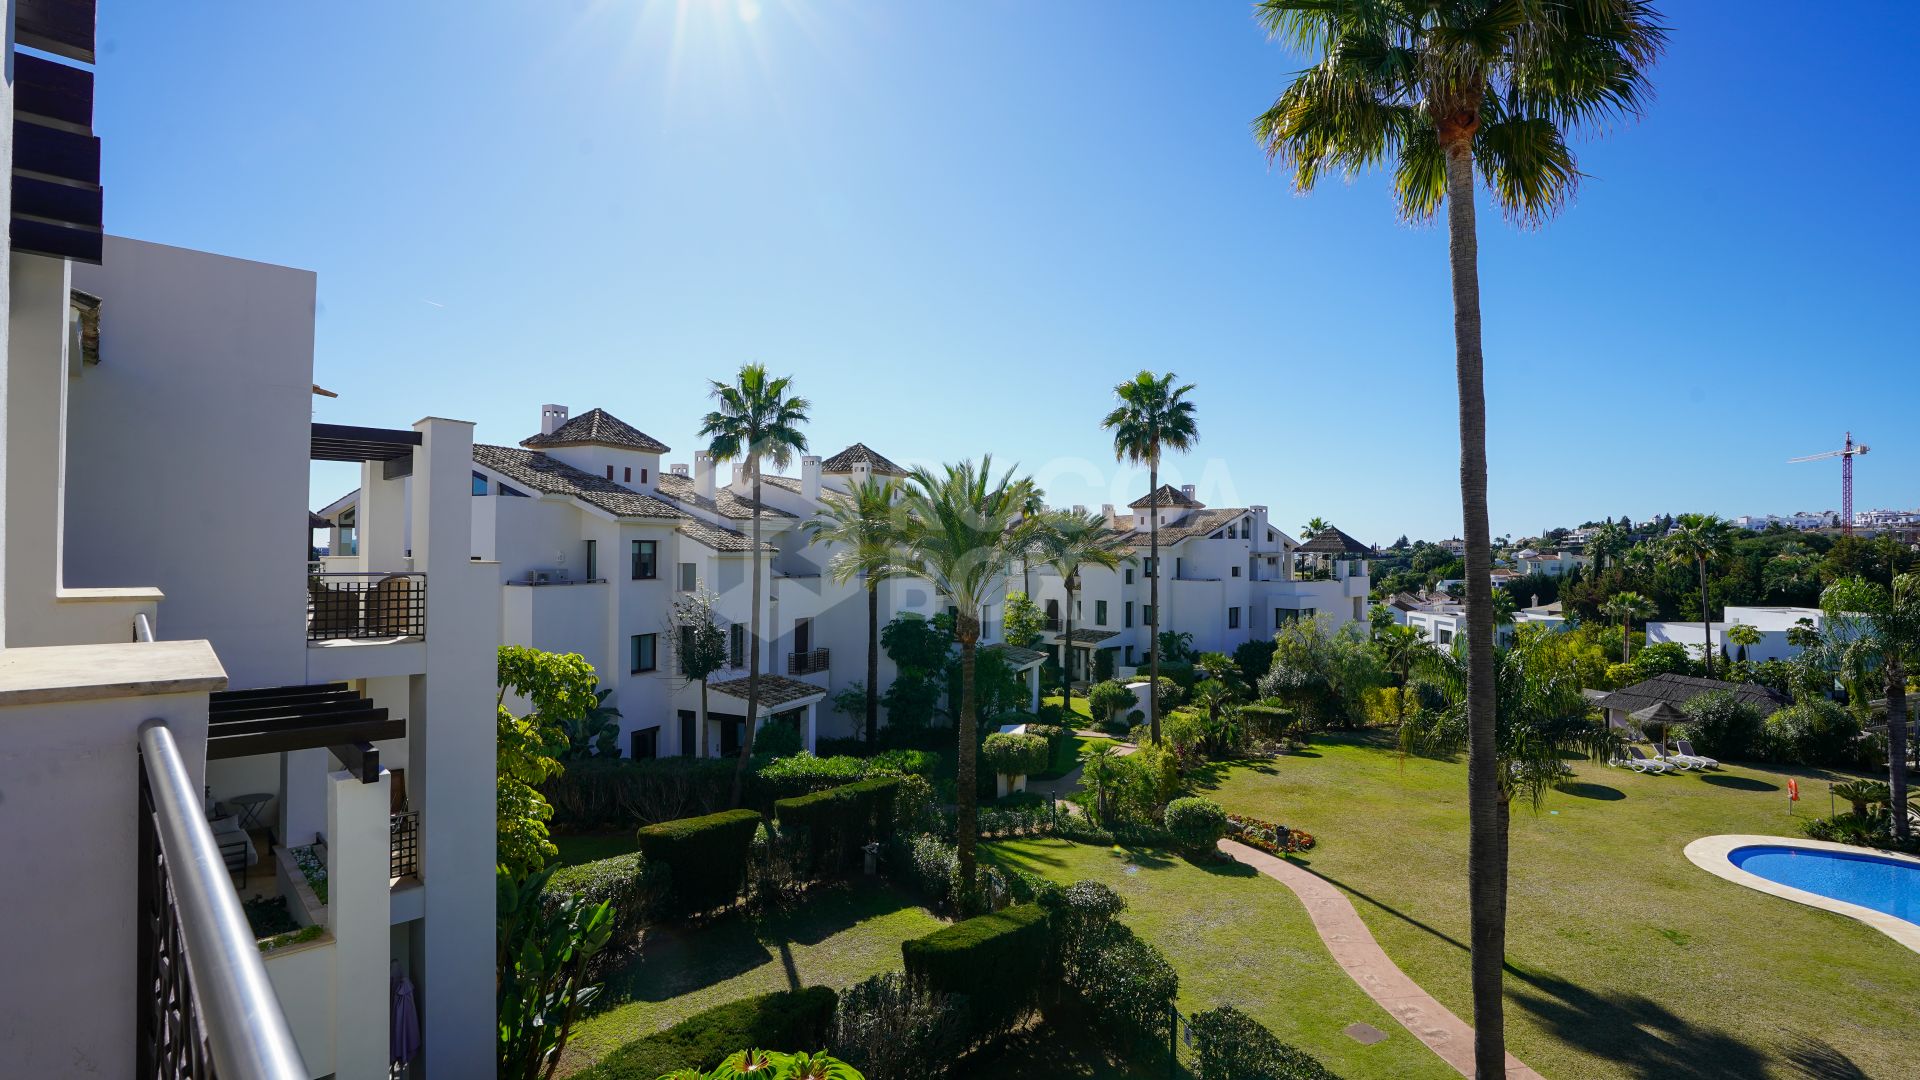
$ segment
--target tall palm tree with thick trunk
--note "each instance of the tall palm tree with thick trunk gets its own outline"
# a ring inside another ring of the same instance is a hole
[[[788,467],[794,454],[804,452],[809,447],[800,426],[808,421],[809,401],[791,393],[791,376],[771,377],[763,364],[743,365],[733,383],[711,382],[710,391],[718,406],[704,417],[698,434],[710,440],[709,449],[715,463],[744,460],[751,489],[751,605],[749,621],[749,655],[748,694],[743,736],[732,785],[731,804],[738,807],[754,740],[760,685],[763,578],[767,553],[762,549],[762,462],[772,462],[776,469]]]
[[[1649,620],[1657,611],[1657,607],[1651,599],[1637,592],[1627,591],[1613,595],[1601,608],[1601,612],[1611,618],[1621,619],[1623,635],[1622,663],[1629,663],[1631,656],[1630,643],[1632,622]]]
[[[1707,571],[1709,564],[1723,557],[1730,551],[1733,538],[1731,526],[1716,515],[1689,513],[1680,515],[1673,531],[1661,541],[1666,562],[1678,565],[1691,565],[1697,569],[1703,629],[1703,653],[1707,678],[1715,676]]]
[[[1581,179],[1565,135],[1639,114],[1649,91],[1644,71],[1663,50],[1665,32],[1650,0],[1260,0],[1257,16],[1273,36],[1313,61],[1254,123],[1254,133],[1272,158],[1292,166],[1296,186],[1304,191],[1332,170],[1345,174],[1389,162],[1400,211],[1409,219],[1426,220],[1447,211],[1461,447],[1460,468],[1468,610],[1467,716],[1469,720],[1470,882],[1476,1073],[1486,1080],[1504,1075],[1502,978],[1507,847],[1500,821],[1500,773],[1495,740],[1491,542],[1487,508],[1486,425],[1475,206],[1477,170],[1495,204],[1522,225],[1541,222],[1563,207]]]
[[[1150,542],[1149,600],[1147,613],[1149,673],[1152,687],[1159,687],[1159,630],[1161,614],[1158,583],[1162,574],[1158,548],[1159,468],[1163,451],[1187,452],[1199,440],[1194,403],[1185,396],[1195,388],[1190,383],[1176,387],[1173,372],[1160,377],[1144,369],[1133,379],[1114,387],[1119,403],[1103,420],[1102,426],[1113,433],[1116,458],[1149,466],[1148,506]],[[1158,690],[1146,696],[1151,742],[1160,742]]]
[[[1079,587],[1081,568],[1090,566],[1110,569],[1118,565],[1119,556],[1107,531],[1104,516],[1096,513],[1077,514],[1070,511],[1058,511],[1043,516],[1033,538],[1033,551],[1038,559],[1061,576],[1065,593],[1062,659],[1066,685],[1063,702],[1071,712],[1071,675],[1072,635],[1076,593]]]
[[[892,562],[898,485],[891,480],[871,475],[852,487],[845,498],[827,497],[819,515],[806,526],[812,542],[839,545],[827,569],[833,579],[841,584],[860,579],[866,599],[868,631],[866,667],[864,735],[869,750],[877,746],[878,708],[878,665],[880,646],[879,592]]]
[[[1920,666],[1920,572],[1907,572],[1894,578],[1891,589],[1859,578],[1841,579],[1823,591],[1821,602],[1833,642],[1877,665],[1882,676],[1887,709],[1890,802],[1893,836],[1904,842],[1911,833],[1908,818],[1907,732],[1908,718],[1906,685],[1908,672]]]
[[[967,461],[945,466],[939,473],[922,466],[908,475],[897,514],[894,558],[886,573],[917,578],[926,582],[955,609],[954,636],[960,648],[962,690],[957,725],[958,854],[963,909],[971,909],[976,882],[977,789],[978,724],[975,682],[982,607],[1003,589],[1023,543],[1015,529],[1031,481],[1014,478],[1011,469],[994,478],[990,454],[977,464]]]

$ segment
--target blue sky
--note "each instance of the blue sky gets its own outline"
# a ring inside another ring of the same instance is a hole
[[[1146,366],[1196,382],[1203,441],[1166,471],[1215,505],[1265,503],[1283,525],[1322,515],[1372,542],[1457,532],[1457,444],[1444,228],[1400,225],[1378,174],[1297,196],[1266,164],[1247,127],[1300,65],[1261,35],[1244,5],[856,3],[774,0],[167,5],[101,0],[99,106],[110,231],[318,271],[317,380],[342,396],[316,405],[318,419],[400,427],[427,413],[476,420],[480,440],[511,443],[535,430],[541,402],[607,408],[691,457],[707,382],[755,359],[792,375],[815,404],[810,437],[823,454],[859,439],[900,460],[952,459],[985,451],[1038,472],[1056,503],[1127,502],[1145,483],[1117,467],[1099,423],[1114,383]],[[1494,530],[1519,533],[1619,513],[1792,511],[1838,505],[1838,465],[1785,465],[1785,458],[1837,447],[1846,428],[1875,448],[1857,472],[1859,506],[1920,505],[1911,311],[1915,158],[1907,45],[1920,29],[1920,4],[1849,5],[1809,33],[1800,4],[1667,0],[1674,35],[1648,119],[1579,147],[1587,181],[1576,204],[1542,231],[1522,232],[1481,216]],[[317,468],[315,506],[354,481]]]

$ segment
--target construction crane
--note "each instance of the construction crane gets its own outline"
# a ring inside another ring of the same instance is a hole
[[[1842,460],[1842,499],[1841,520],[1844,535],[1851,536],[1853,532],[1854,517],[1853,512],[1853,463],[1855,457],[1868,453],[1870,448],[1864,444],[1855,445],[1849,430],[1845,438],[1845,444],[1842,449],[1789,459],[1789,463],[1798,463],[1825,460],[1837,457]]]

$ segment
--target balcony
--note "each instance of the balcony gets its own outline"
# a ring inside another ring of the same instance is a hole
[[[419,864],[420,811],[410,810],[390,815],[390,872],[391,884],[397,885],[403,878],[419,876]]]
[[[415,572],[321,572],[308,575],[307,638],[309,645],[336,641],[387,640],[424,637],[426,612],[426,574]]]
[[[822,648],[812,650],[792,652],[788,654],[787,674],[792,675],[802,675],[828,671],[830,659],[830,650]]]

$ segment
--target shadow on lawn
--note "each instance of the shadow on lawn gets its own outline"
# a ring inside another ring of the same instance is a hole
[[[1524,985],[1509,984],[1509,998],[1540,1020],[1549,1031],[1566,1043],[1631,1070],[1634,1075],[1651,1080],[1736,1080],[1767,1075],[1768,1054],[1725,1031],[1692,1023],[1645,996],[1590,990],[1547,975],[1517,971],[1507,967]],[[1837,1078],[1855,1074],[1817,1072],[1808,1075]]]
[[[1626,798],[1626,793],[1620,789],[1605,785],[1588,782],[1573,782],[1563,784],[1557,788],[1559,792],[1576,797],[1604,801],[1618,801]]]
[[[1745,791],[1780,791],[1779,785],[1758,778],[1715,773],[1702,775],[1701,781],[1719,787]]]
[[[1779,1050],[1782,1057],[1800,1074],[1815,1080],[1873,1080],[1870,1076],[1837,1048],[1815,1037],[1794,1032],[1781,1043]]]

